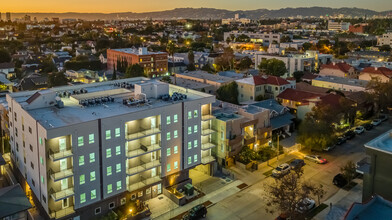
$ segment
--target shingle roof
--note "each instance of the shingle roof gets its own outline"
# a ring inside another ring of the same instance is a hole
[[[7,187],[1,188],[0,191],[0,218],[3,218],[14,214],[20,212],[24,211],[32,207],[24,192],[19,184],[18,184]]]
[[[274,76],[253,76],[254,84],[257,85],[262,85],[266,84],[282,86],[281,85],[291,84],[288,81],[280,77]]]
[[[388,68],[384,67],[377,67],[379,68],[373,67],[368,67],[364,69],[363,69],[361,73],[365,73],[378,74],[383,75],[389,78],[391,78],[392,76],[392,70]]]
[[[279,98],[293,101],[300,102],[304,102],[308,100],[306,99],[310,99],[320,97],[320,94],[313,93],[305,91],[298,90],[296,89],[288,88],[278,95],[277,98]]]
[[[321,69],[334,69],[341,70],[343,72],[347,73],[352,66],[346,63],[331,63],[327,64],[323,64],[321,67]]]

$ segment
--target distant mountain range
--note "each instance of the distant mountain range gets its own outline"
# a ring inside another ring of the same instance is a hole
[[[342,14],[346,16],[359,17],[379,15],[379,16],[392,15],[392,10],[388,11],[379,12],[367,9],[353,8],[339,8],[317,7],[312,7],[308,8],[303,7],[299,8],[284,8],[276,10],[261,9],[251,10],[241,10],[233,11],[221,9],[207,8],[178,8],[171,10],[153,12],[135,13],[131,12],[113,13],[75,13],[71,12],[65,13],[12,13],[12,18],[20,18],[27,14],[33,18],[36,17],[40,20],[47,18],[57,17],[61,19],[74,19],[95,20],[99,19],[103,20],[124,19],[214,19],[233,18],[237,13],[244,17],[252,19],[271,18],[283,18],[301,16],[314,16],[316,17],[330,15],[337,15]]]

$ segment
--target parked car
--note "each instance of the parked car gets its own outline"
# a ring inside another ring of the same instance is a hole
[[[366,129],[362,126],[359,126],[355,128],[354,131],[356,134],[362,134],[365,130]]]
[[[343,187],[348,184],[348,182],[343,175],[343,174],[340,173],[336,175],[333,179],[333,184],[341,188],[342,187]]]
[[[376,119],[372,120],[371,124],[374,126],[376,126],[380,125],[382,121],[379,119]]]
[[[355,132],[350,130],[351,131],[347,131],[344,135],[346,138],[346,140],[350,140],[354,138],[356,135],[356,133]]]
[[[328,152],[334,149],[336,146],[337,145],[333,144],[329,146],[323,149],[323,150]]]
[[[291,168],[287,163],[284,163],[275,168],[272,172],[272,176],[277,177],[281,177],[289,173]]]
[[[198,205],[189,210],[188,213],[183,216],[183,220],[195,220],[199,219],[204,218],[206,217],[207,211],[206,207],[202,204],[200,205]]]
[[[367,123],[362,126],[368,131],[371,130],[374,126],[370,123]]]
[[[288,217],[289,216],[285,213],[281,213],[277,218],[274,219],[277,220],[289,220],[292,218]]]
[[[387,120],[388,120],[389,116],[388,118],[388,115],[384,114],[380,114],[378,118],[379,119],[383,122]]]
[[[315,202],[314,200],[309,198],[306,198],[302,200],[297,204],[296,212],[297,211],[301,213],[304,213],[310,210],[315,207]]]
[[[322,158],[318,155],[307,155],[306,154],[305,159],[307,159],[319,164],[323,164],[327,163],[327,160],[323,158]]]
[[[292,169],[296,169],[304,166],[305,165],[307,164],[303,161],[305,160],[300,159],[296,159],[294,160],[290,163],[290,168]]]
[[[346,142],[346,137],[342,136],[340,137],[338,137],[336,144],[339,145],[340,145]]]

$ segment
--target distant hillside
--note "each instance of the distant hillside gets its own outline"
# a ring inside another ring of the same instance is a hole
[[[252,19],[269,18],[281,18],[301,16],[313,16],[317,17],[322,16],[343,14],[347,16],[359,16],[392,15],[392,11],[377,12],[372,10],[356,8],[339,8],[317,7],[308,8],[302,7],[300,8],[286,8],[275,10],[262,9],[250,10],[245,10],[231,11],[222,9],[206,8],[178,8],[171,10],[153,12],[135,13],[131,12],[115,13],[71,13],[73,12],[65,13],[13,13],[11,18],[19,18],[27,14],[40,20],[46,18],[59,17],[60,19],[73,18],[88,20],[95,20],[99,19],[104,20],[109,20],[121,18],[126,19],[179,19],[183,18],[194,19],[214,19],[231,18],[238,13],[245,17]]]

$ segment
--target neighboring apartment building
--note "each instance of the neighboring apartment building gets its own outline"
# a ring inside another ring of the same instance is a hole
[[[185,72],[180,74],[176,73],[174,77],[192,81],[210,85],[214,86],[214,90],[209,93],[213,93],[222,86],[230,83],[234,81],[236,79],[235,78],[217,75],[218,74],[211,74],[207,72],[199,70],[197,71]],[[243,75],[239,74],[238,73],[238,78],[243,77]]]
[[[232,37],[236,38],[241,35],[245,35],[249,37],[251,42],[254,42],[261,43],[265,46],[269,46],[271,44],[275,41],[279,44],[282,35],[278,33],[266,32],[246,32],[236,31],[232,31],[230,32],[225,32],[224,34],[224,38],[225,42],[228,38],[231,39]]]
[[[380,36],[377,36],[377,46],[379,46],[388,45],[392,47],[392,32],[390,32],[385,34],[384,34]]]
[[[342,77],[322,76],[318,76],[318,77],[312,80],[312,85],[314,86],[326,88],[336,90],[354,92],[361,91],[365,91],[368,83],[368,81],[361,80],[357,79],[351,79]]]
[[[118,60],[122,61],[126,61],[128,65],[137,64],[141,65],[144,69],[145,74],[150,77],[155,77],[163,75],[168,72],[168,54],[164,52],[152,52],[148,51],[146,47],[142,47],[138,49],[127,48],[121,49],[107,49],[107,68],[110,70],[117,69],[117,64]]]
[[[255,68],[258,69],[258,67],[263,60],[276,59],[283,61],[285,63],[287,71],[287,76],[289,77],[293,76],[293,73],[297,71],[301,71],[310,72],[314,70],[315,68],[315,58],[313,57],[309,57],[306,55],[294,55],[290,54],[286,55],[279,55],[265,54],[259,53],[255,55]]]
[[[46,211],[46,218],[58,219],[62,218],[87,219],[106,213],[111,209],[135,200],[146,200],[158,196],[169,186],[180,183],[189,182],[189,170],[198,166],[209,168],[214,159],[211,153],[211,135],[215,132],[211,124],[211,103],[215,102],[215,96],[145,78],[139,77],[120,80],[73,86],[57,87],[41,91],[31,91],[8,94],[6,98],[8,103],[10,132],[11,158],[14,170],[20,182],[29,186],[33,193],[34,201]],[[208,150],[203,147],[209,145]]]
[[[325,64],[321,65],[319,75],[324,76],[346,77],[349,78],[357,78],[358,76],[358,74],[355,68],[352,66],[346,63],[338,63],[332,62],[334,63]]]
[[[280,77],[263,75],[264,76],[253,76],[237,80],[235,81],[238,85],[238,94],[239,92],[238,101],[240,103],[252,103],[261,100],[265,98],[274,98],[286,89],[289,88],[295,88],[295,80],[291,80],[289,81]]]
[[[328,30],[333,31],[348,31],[350,26],[350,23],[346,22],[335,22],[332,20],[330,21],[328,21]]]
[[[362,80],[369,81],[376,78],[382,82],[389,82],[389,81],[392,77],[392,70],[388,68],[384,67],[367,67],[362,70],[359,76],[359,79]]]
[[[367,201],[375,194],[379,195],[388,200],[392,200],[392,188],[388,186],[392,185],[392,178],[390,169],[392,165],[392,152],[391,148],[392,138],[392,130],[389,130],[371,141],[365,144],[365,150],[366,154],[370,157],[370,166],[368,170],[364,172],[363,190],[362,201]]]

